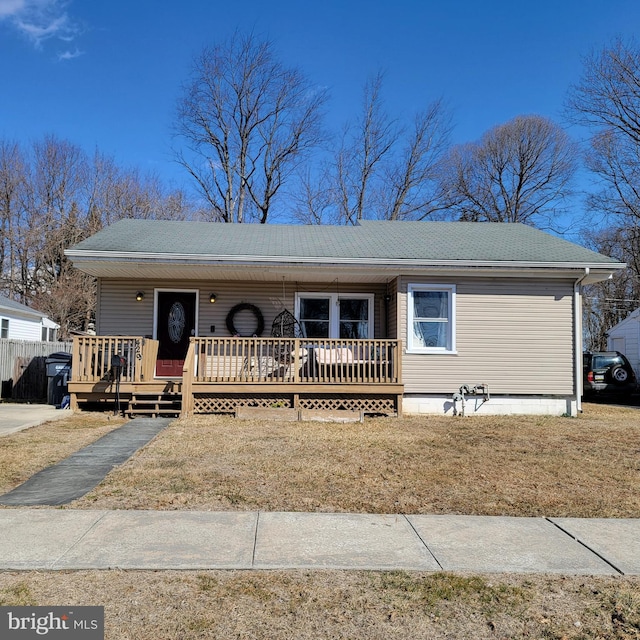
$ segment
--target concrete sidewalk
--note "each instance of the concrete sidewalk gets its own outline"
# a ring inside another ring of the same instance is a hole
[[[571,575],[640,575],[640,520],[627,520],[419,515],[390,515],[254,512],[142,511],[97,511],[33,509],[0,509],[0,570],[137,569],[141,570],[270,569],[329,569],[445,571],[484,573],[547,573]]]

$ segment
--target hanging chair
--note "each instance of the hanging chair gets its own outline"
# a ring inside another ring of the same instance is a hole
[[[273,319],[271,331],[271,337],[280,338],[278,337],[300,338],[304,337],[301,325],[292,313],[286,309],[285,309]]]
[[[307,349],[301,347],[296,355],[292,352],[293,344],[289,341],[277,341],[273,350],[273,355],[276,361],[286,370],[282,373],[287,378],[292,374],[291,365],[297,360],[298,365],[302,365],[306,362],[308,353]],[[300,338],[304,337],[302,327],[298,321],[292,313],[285,309],[273,319],[271,331],[271,337],[276,338]]]

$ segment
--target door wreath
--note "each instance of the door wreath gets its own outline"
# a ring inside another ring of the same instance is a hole
[[[238,336],[239,333],[234,324],[234,320],[237,313],[244,311],[248,311],[252,312],[256,320],[257,324],[256,330],[254,331],[252,335],[257,337],[261,336],[264,330],[264,319],[262,314],[258,307],[249,303],[241,303],[234,306],[229,312],[226,318],[226,325],[229,332],[234,336]]]

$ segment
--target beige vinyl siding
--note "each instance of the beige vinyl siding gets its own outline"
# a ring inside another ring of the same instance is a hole
[[[406,393],[455,393],[462,384],[488,384],[491,394],[526,394],[573,395],[573,281],[538,281],[522,279],[458,279],[454,281],[438,279],[427,280],[404,277],[400,284],[400,329],[405,351],[403,355],[403,379]],[[456,284],[456,354],[406,354],[407,336],[407,283],[442,284]]]
[[[283,305],[283,282],[227,281],[207,282],[187,280],[171,282],[160,280],[149,280],[135,285],[127,280],[104,280],[100,281],[96,331],[100,335],[133,335],[152,336],[154,316],[154,289],[177,290],[199,290],[199,305],[197,335],[205,336],[229,337],[225,320],[231,308],[240,303],[249,303],[258,307],[263,315],[265,324],[263,336],[269,336],[274,317],[285,308],[293,312],[296,284],[287,282],[284,289],[285,304]],[[380,337],[385,285],[334,283],[300,284],[297,290],[307,292],[338,291],[342,293],[374,293],[374,325],[375,337]],[[237,316],[236,327],[244,336],[256,325],[249,311]],[[136,291],[142,291],[145,295],[141,303],[135,300]],[[212,304],[209,299],[211,293],[217,294],[217,301]],[[211,333],[211,326],[215,326],[215,331]]]
[[[398,283],[397,278],[388,284],[387,293],[389,297],[388,308],[388,323],[387,332],[385,337],[390,338],[396,338],[400,335],[398,327],[399,317],[399,306]]]

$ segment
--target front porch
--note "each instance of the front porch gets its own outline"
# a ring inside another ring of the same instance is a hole
[[[279,338],[229,338],[191,337],[181,378],[160,378],[156,376],[158,341],[138,336],[83,336],[74,338],[71,378],[68,385],[73,409],[88,406],[120,410],[129,415],[180,415],[224,413],[235,414],[241,407],[284,408],[319,411],[351,410],[366,414],[401,415],[402,409],[401,345],[399,340],[358,340]]]

